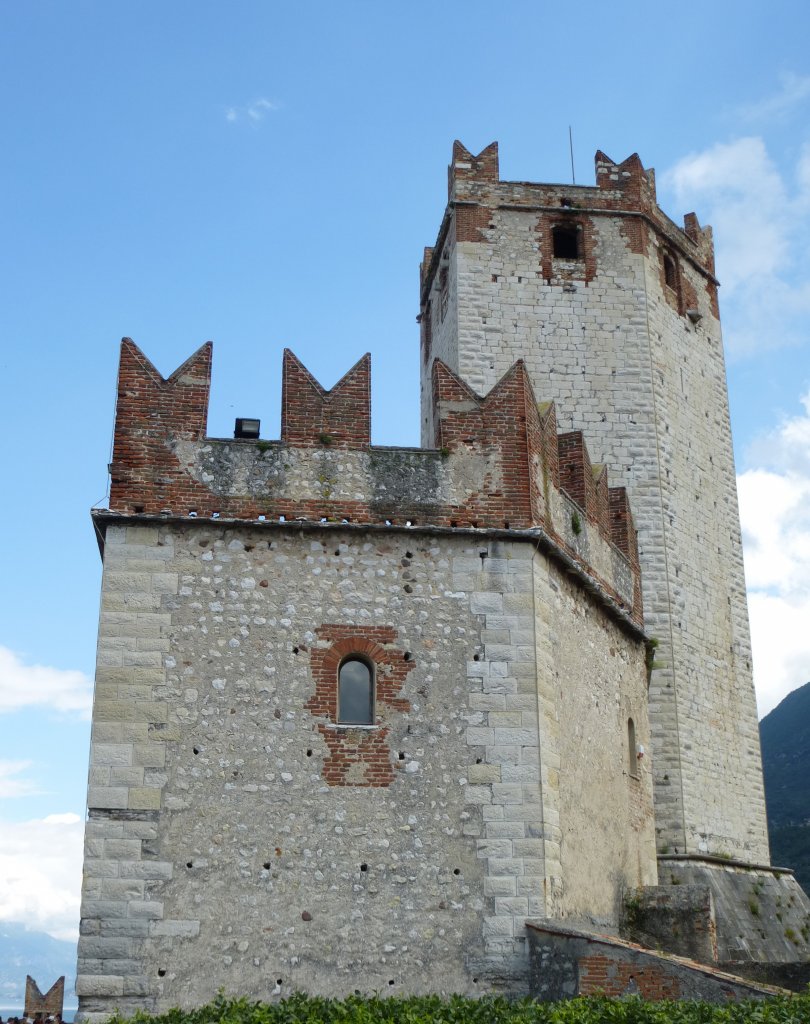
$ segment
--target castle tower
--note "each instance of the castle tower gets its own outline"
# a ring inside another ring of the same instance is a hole
[[[718,856],[767,865],[769,857],[734,468],[711,231],[689,213],[680,229],[657,206],[654,173],[634,154],[619,165],[597,152],[595,187],[500,181],[497,143],[475,156],[456,142],[449,172],[449,203],[434,247],[427,249],[421,270],[422,444],[433,445],[430,367],[437,356],[479,393],[486,393],[516,359],[523,359],[538,395],[554,395],[560,429],[582,428],[595,461],[606,463],[629,491],[638,530],[646,631],[658,643],[649,694],[653,745],[658,855]]]

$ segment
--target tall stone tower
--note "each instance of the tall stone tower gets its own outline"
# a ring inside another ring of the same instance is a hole
[[[654,175],[635,154],[618,165],[598,151],[595,187],[500,181],[497,143],[475,156],[457,141],[449,170],[449,202],[434,247],[426,249],[421,274],[422,444],[435,444],[430,413],[430,365],[439,357],[477,392],[486,394],[516,359],[524,360],[537,395],[553,395],[561,428],[582,427],[594,458],[607,464],[629,491],[638,528],[646,631],[658,643],[650,688],[658,849],[660,857],[719,857],[767,865],[769,857],[729,413],[711,231],[689,213],[680,229],[657,206]]]

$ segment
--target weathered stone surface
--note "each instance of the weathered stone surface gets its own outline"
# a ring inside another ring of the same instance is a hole
[[[531,994],[536,999],[550,1001],[597,994],[620,998],[635,995],[650,1001],[684,999],[720,1003],[732,1001],[771,998],[781,991],[761,982],[748,980],[693,961],[644,948],[622,940],[564,926],[557,921],[532,921],[528,928]]]
[[[660,858],[659,877],[662,883],[680,887],[703,886],[711,892],[717,925],[717,957],[719,961],[786,962],[810,959],[810,901],[790,871],[700,859],[680,859],[673,855]]]
[[[439,450],[381,449],[370,445],[370,370],[365,356],[327,393],[289,351],[284,356],[281,442],[224,441],[205,437],[212,346],[206,344],[165,381],[130,340],[122,343],[110,511],[95,513],[104,555],[80,957],[81,1013],[91,1023],[115,1005],[125,1012],[200,1004],[222,987],[258,998],[299,989],[317,993],[527,990],[527,916],[567,918],[615,932],[624,891],[656,885],[652,765],[657,774],[659,848],[767,858],[733,478],[710,236],[692,219],[682,233],[655,206],[653,181],[635,158],[620,167],[601,157],[598,189],[572,189],[587,212],[553,187],[498,182],[495,148],[451,169],[452,204],[425,275],[422,313],[424,442]],[[560,994],[602,979],[625,992],[631,954],[613,952],[593,964],[556,944]],[[648,703],[639,557],[625,488],[609,487],[605,466],[632,490],[640,515],[647,626],[660,640]],[[704,991],[703,983],[644,960],[642,975],[659,995]],[[371,689],[355,708],[341,679],[345,660],[364,662]],[[577,260],[553,256],[555,231],[576,232]]]
[[[86,897],[86,916],[100,927],[80,940],[82,960],[95,963],[86,1000],[111,992],[154,1007],[203,1002],[224,985],[264,998],[280,976],[285,988],[335,994],[391,988],[400,991],[481,991],[525,974],[525,917],[552,904],[562,913],[589,906],[593,919],[616,928],[620,889],[655,881],[651,775],[645,771],[628,803],[626,714],[637,717],[640,741],[648,742],[645,723],[646,676],[643,644],[529,541],[410,534],[325,526],[320,534],[286,526],[198,524],[153,524],[158,544],[136,544],[141,567],[156,550],[163,575],[178,579],[178,593],[160,596],[161,635],[167,642],[161,677],[146,700],[132,695],[127,723],[149,722],[148,743],[128,746],[134,761],[148,761],[143,786],[133,786],[93,811],[87,838],[116,876],[100,878],[99,898]],[[337,620],[354,636],[384,625],[410,668],[391,707],[382,705],[385,755],[394,781],[376,790],[349,772],[341,786],[325,785],[324,714],[313,705],[315,652],[333,641],[319,627]],[[484,694],[481,678],[507,680],[508,655],[527,657],[526,690]],[[105,560],[127,573],[128,529],[109,523]],[[568,820],[572,835],[581,816],[607,836],[606,845],[569,843],[557,822]],[[565,759],[588,786],[566,788]],[[480,573],[482,543],[499,572]],[[531,612],[538,600],[548,604],[548,615],[537,618]],[[124,624],[137,647],[138,617]],[[557,678],[582,680],[584,685],[556,687]],[[414,581],[411,593],[401,585],[404,572]],[[480,666],[482,676],[467,676],[467,665]],[[155,801],[139,808],[145,790]]]
[[[711,235],[692,214],[681,230],[657,207],[654,181],[635,156],[620,167],[598,153],[596,187],[501,181],[473,163],[471,170],[451,168],[450,208],[442,232],[423,267],[421,317],[422,343],[422,443],[436,444],[431,364],[438,357],[481,395],[490,391],[518,358],[523,359],[539,400],[554,400],[559,427],[584,432],[592,461],[607,465],[612,479],[627,486],[638,532],[647,632],[658,641],[650,692],[659,852],[727,854],[742,861],[768,863],[768,846],[729,412]],[[564,224],[578,236],[578,259],[553,258],[552,230]],[[599,567],[602,557],[585,533],[565,538]],[[664,280],[664,257],[672,261],[674,287]],[[578,506],[567,504],[568,525]]]

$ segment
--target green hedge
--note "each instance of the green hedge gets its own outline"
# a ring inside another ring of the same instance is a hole
[[[276,1004],[255,1003],[248,1000],[219,997],[212,1003],[197,1010],[185,1012],[175,1009],[154,1017],[140,1013],[135,1016],[135,1021],[153,1024],[750,1024],[810,1024],[810,995],[720,1005],[701,1002],[663,1002],[649,1003],[635,997],[618,1000],[596,997],[575,999],[557,1003],[538,1003],[527,1000],[511,1001],[501,998],[469,999],[457,996],[446,999],[434,996],[405,998],[353,997],[341,1001],[296,994]],[[112,1024],[122,1024],[123,1018],[115,1017]]]

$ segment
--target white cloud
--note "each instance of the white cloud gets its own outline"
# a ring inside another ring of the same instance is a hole
[[[271,101],[264,98],[260,98],[247,107],[247,116],[254,120],[260,120],[268,113],[277,110],[279,105],[275,101]]]
[[[36,785],[29,780],[22,778],[13,778],[31,766],[31,761],[8,761],[0,760],[0,798],[13,798],[33,795],[38,792]]]
[[[229,106],[225,108],[225,117],[227,121],[234,122],[246,119],[254,123],[258,122],[264,119],[266,115],[279,109],[281,105],[276,101],[261,97],[243,106]]]
[[[713,224],[717,240],[716,267],[722,286],[726,343],[731,355],[742,355],[761,350],[800,344],[806,340],[806,318],[810,309],[810,146],[803,147],[790,174],[778,169],[762,138],[751,136],[714,146],[702,152],[689,155],[661,175],[662,188],[671,192],[680,210],[700,209],[702,222]]]
[[[16,711],[26,707],[36,706],[64,713],[74,713],[89,720],[92,701],[92,681],[79,670],[66,670],[37,665],[27,665],[10,649],[0,646],[0,714]]]
[[[34,930],[43,930],[55,938],[75,940],[78,936],[84,824],[79,814],[63,813],[23,822],[0,822],[0,920],[21,923]]]
[[[754,674],[760,713],[767,713],[790,691],[810,680],[810,499],[810,397],[809,393],[803,399],[804,413],[785,420],[777,430],[752,449],[753,457],[764,464],[739,475],[738,482],[754,661]]]
[[[741,109],[742,116],[749,120],[772,120],[778,118],[782,118],[810,98],[810,76],[802,76],[789,71],[780,75],[781,88],[773,95]]]

